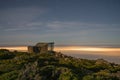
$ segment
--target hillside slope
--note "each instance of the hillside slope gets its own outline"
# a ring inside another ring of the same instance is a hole
[[[51,52],[39,54],[30,54],[23,52],[10,52],[7,50],[0,50],[0,80],[120,80],[120,65],[112,63],[110,63],[102,59],[94,60],[80,59],[64,55],[60,53],[55,52]]]

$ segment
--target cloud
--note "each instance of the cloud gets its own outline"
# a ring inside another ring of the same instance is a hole
[[[50,22],[46,24],[49,28],[55,30],[59,30],[63,29],[64,31],[64,29],[75,30],[81,30],[79,31],[83,30],[96,31],[120,31],[120,27],[119,29],[120,24],[102,24],[92,23],[78,22],[79,21],[75,22],[74,21],[72,22],[66,22],[68,21],[64,22],[58,21],[52,21],[54,22]]]
[[[1,12],[0,15],[1,18],[0,21],[4,21],[10,23],[14,23],[15,25],[15,22],[19,22],[19,21],[23,23],[25,21],[26,21],[36,18],[36,16],[40,15],[46,11],[43,9],[41,9],[37,7],[21,7],[19,8],[13,8],[2,10],[0,12]]]
[[[43,13],[46,13],[47,11],[48,10],[44,8],[40,8],[35,6],[30,6],[32,7],[22,7],[18,8],[20,7],[15,8],[5,9],[0,10],[1,14],[0,12],[0,25],[1,23],[0,28],[4,28],[6,31],[11,30],[19,30],[26,29],[24,28],[25,26],[27,30],[28,27],[29,31],[31,29],[36,29],[33,27],[29,27],[31,26],[38,25],[40,24],[36,24],[31,21],[33,21],[37,18],[43,15]]]
[[[34,30],[38,30],[42,29],[40,30],[44,29],[42,27],[43,23],[38,22],[40,23],[32,22],[34,23],[29,22],[25,24],[20,26],[20,25],[16,27],[17,26],[12,26],[12,28],[7,28],[3,30],[6,31],[27,31],[32,30],[30,31]]]
[[[14,8],[9,8],[1,9],[0,12],[0,29],[3,31],[20,31],[24,30],[22,31],[29,30],[39,30],[51,32],[71,32],[71,31],[79,33],[79,31],[81,31],[85,33],[85,30],[87,34],[90,31],[120,31],[120,27],[119,29],[120,24],[105,24],[89,23],[77,21],[51,21],[53,20],[49,21],[43,21],[39,19],[38,18],[42,17],[42,19],[43,19],[42,14],[43,16],[45,12],[46,13],[50,10],[47,8],[43,8],[39,6],[37,6],[33,5],[35,6],[30,6],[18,7],[18,6]]]
[[[17,28],[10,28],[3,30],[6,31],[20,31],[33,30],[37,30],[39,28],[35,27],[31,27],[27,28],[28,27],[21,27],[23,28],[19,27],[15,27]]]
[[[91,23],[75,22],[71,22],[65,21],[67,22],[57,21],[50,21],[46,22],[42,21],[37,21],[35,22],[28,22],[25,24],[21,26],[17,27],[7,28],[5,29],[6,33],[0,35],[2,39],[0,41],[2,43],[6,41],[7,43],[7,41],[11,43],[17,41],[15,42],[20,41],[21,43],[30,40],[34,42],[43,41],[56,41],[61,44],[65,42],[69,44],[75,43],[86,44],[101,44],[102,40],[104,40],[106,39],[106,41],[102,41],[106,44],[118,44],[119,42],[119,41],[115,43],[115,42],[112,41],[112,37],[110,38],[106,38],[109,37],[109,34],[107,35],[106,36],[105,32],[112,31],[113,35],[112,36],[116,35],[119,39],[119,36],[113,33],[113,31],[117,31],[120,32],[119,24],[97,24]],[[8,34],[9,32],[13,32],[12,33]],[[115,36],[114,38],[116,38]],[[13,34],[14,33],[16,34]],[[111,35],[111,32],[110,34]],[[102,35],[104,36],[101,36]]]
[[[13,21],[16,23],[11,23],[11,24],[9,23],[5,25],[4,26],[0,25],[0,28],[3,28],[5,26],[7,27],[3,30],[6,31],[19,31],[34,30],[39,30],[43,32],[45,31],[46,32],[50,32],[55,33],[53,32],[60,33],[70,33],[74,34],[74,33],[78,34],[79,33],[84,34],[88,34],[90,32],[100,32],[105,31],[103,32],[108,31],[120,31],[120,27],[119,29],[120,24],[104,24],[90,23],[75,21],[77,22],[73,21],[63,21],[65,22],[61,21],[41,21],[39,20],[35,21],[31,21],[35,19],[36,20],[35,18],[42,15],[45,11],[43,10],[44,11],[40,10],[40,12],[37,8],[34,12],[32,11],[34,13],[30,13],[29,18],[27,15],[27,18],[26,15],[30,12],[31,12],[30,10],[32,10],[36,7],[31,7],[33,8],[29,8],[22,9],[23,11],[21,13],[24,11],[27,11],[23,13],[27,13],[23,15],[25,16],[23,16],[18,19],[20,20]],[[15,12],[14,14],[18,13],[19,12]],[[24,18],[22,17],[26,17],[25,18]],[[29,9],[27,10],[25,9]],[[39,11],[39,15],[38,13]],[[10,20],[9,21],[10,23]]]
[[[47,22],[38,22],[26,24],[30,27],[30,26],[34,26],[33,29],[31,27],[31,30],[35,30],[39,30],[43,32],[44,33],[40,35],[43,37],[56,36],[60,36],[58,37],[63,36],[61,37],[66,36],[68,37],[69,36],[84,36],[92,33],[92,34],[96,33],[96,35],[99,31],[100,33],[103,32],[114,31],[118,31],[119,33],[120,29],[118,26],[120,25],[120,24],[101,24],[91,23],[75,22],[71,22],[65,21],[67,22],[57,21],[51,21]]]

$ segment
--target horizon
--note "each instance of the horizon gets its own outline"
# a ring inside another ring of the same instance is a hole
[[[86,54],[90,54],[93,53],[97,55],[101,55],[114,56],[120,56],[119,52],[120,54],[120,47],[100,47],[96,46],[98,47],[92,46],[55,46],[54,49],[54,51],[62,52],[66,51],[70,51],[77,52],[78,50],[79,53],[84,52],[86,52]],[[11,51],[15,51],[15,50],[19,51],[23,51],[27,52],[28,50],[28,46],[7,46],[1,47],[0,45],[0,49],[7,49]],[[106,53],[108,54],[105,54]]]

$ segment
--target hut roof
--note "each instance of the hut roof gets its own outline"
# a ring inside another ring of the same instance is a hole
[[[36,46],[39,47],[40,47],[48,45],[48,43],[37,43]]]

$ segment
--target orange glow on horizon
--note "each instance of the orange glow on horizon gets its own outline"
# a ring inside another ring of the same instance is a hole
[[[103,52],[110,51],[120,51],[120,48],[102,48],[90,47],[56,47],[55,50],[57,51],[61,50],[59,51],[65,51],[69,50],[74,51],[105,51]]]
[[[57,47],[56,46],[55,51],[59,51],[64,53],[65,52],[66,53],[67,51],[68,54],[72,52],[73,53],[82,54],[80,53],[84,54],[87,54],[100,55],[115,56],[120,56],[120,48],[106,48],[94,47],[90,47],[76,46],[70,46],[72,47],[68,46],[70,47]]]
[[[58,51],[96,51],[94,52],[99,51],[105,51],[103,52],[112,51],[120,51],[120,48],[106,48],[92,47],[81,47],[83,46],[79,47],[78,45],[78,47],[74,46],[70,46],[66,47],[62,46],[64,47],[55,47],[55,49],[53,50]],[[13,50],[27,50],[27,46],[21,46],[23,47],[18,46],[16,47],[0,47],[0,49],[4,49]]]
[[[96,47],[92,47],[88,46],[90,47],[86,46],[60,46],[62,47],[58,46],[55,46],[54,50],[56,51],[63,52],[63,53],[66,52],[69,54],[71,51],[72,53],[75,52],[73,53],[79,52],[79,54],[84,53],[85,54],[89,54],[102,55],[115,56],[120,56],[120,48],[104,48]],[[11,51],[17,50],[18,51],[28,52],[27,51],[27,46],[21,46],[23,47],[19,46],[18,46],[16,47],[0,47],[0,49],[7,49]]]
[[[20,51],[27,51],[27,47],[25,46],[20,47],[22,46],[17,46],[15,47],[0,47],[0,49],[7,49],[11,51],[17,50]]]

